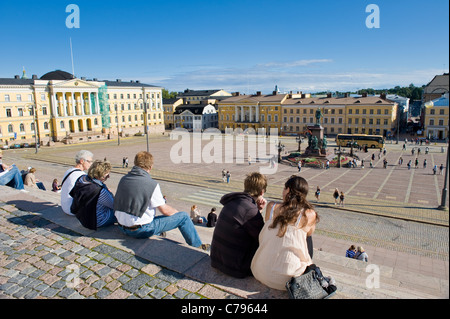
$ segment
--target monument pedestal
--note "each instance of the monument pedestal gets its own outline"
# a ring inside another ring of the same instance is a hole
[[[315,125],[311,126],[307,126],[308,129],[311,133],[311,139],[314,139],[314,136],[317,140],[317,147],[309,146],[308,147],[305,152],[306,155],[319,156],[326,156],[326,149],[322,147],[322,143],[324,136],[323,131],[323,127],[320,125]]]

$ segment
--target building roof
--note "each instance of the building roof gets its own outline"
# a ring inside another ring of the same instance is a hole
[[[163,104],[173,104],[180,100],[180,98],[163,98]]]
[[[180,97],[197,96],[209,96],[218,92],[222,90],[223,89],[219,89],[201,90],[193,90],[187,89],[183,92],[181,92],[177,95]]]
[[[436,106],[443,107],[449,107],[449,93],[448,93],[437,99],[435,99],[426,103],[425,104],[426,107]]]
[[[104,80],[103,80],[99,82],[104,82],[109,88],[109,86],[114,87],[135,87],[139,88],[146,87],[153,87],[158,88],[158,86],[151,85],[142,83],[139,81],[131,81],[127,82],[119,80],[114,81]]]
[[[360,104],[365,105],[392,105],[395,103],[387,100],[377,96],[369,96],[365,97],[336,97],[304,98],[295,98],[286,100],[281,104],[290,106],[294,105],[298,106],[302,105],[306,106],[323,105],[354,105],[356,106]]]
[[[449,73],[445,73],[442,75],[437,75],[428,83],[424,89],[424,94],[443,94],[449,92]]]
[[[174,114],[180,114],[185,111],[189,111],[195,115],[199,115],[203,114],[203,111],[206,106],[209,106],[207,105],[198,105],[194,106],[180,106],[176,108]]]
[[[47,73],[40,77],[42,78],[39,79],[44,80],[70,80],[75,78],[73,75],[67,72],[60,70],[56,70]]]
[[[12,78],[0,78],[0,85],[30,85],[34,84],[34,79],[30,79]]]
[[[219,104],[233,103],[237,103],[247,101],[258,103],[259,102],[276,102],[280,103],[281,102],[286,98],[287,94],[273,94],[265,95],[258,93],[255,95],[237,95],[230,97],[227,98],[219,102]]]

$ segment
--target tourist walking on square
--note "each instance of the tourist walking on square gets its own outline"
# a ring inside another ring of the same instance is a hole
[[[321,191],[319,186],[317,186],[315,193],[316,201],[318,202],[320,198],[320,191]]]
[[[226,175],[227,173],[225,169],[223,169],[222,172],[222,179],[224,183],[226,180]]]
[[[419,162],[417,157],[416,156],[415,163],[415,168],[418,168]]]
[[[401,166],[403,162],[403,158],[401,156],[399,159],[398,165],[399,163],[399,166]]]
[[[226,173],[226,180],[228,184],[230,182],[231,174],[228,170]]]
[[[218,216],[212,239],[210,256],[211,260],[211,266],[228,275],[238,278],[243,278],[251,275],[250,264],[259,244],[258,239],[260,232],[264,225],[264,220],[260,212],[265,208],[267,202],[264,197],[267,186],[267,180],[265,176],[257,172],[246,175],[244,182],[244,191],[230,193],[223,196],[219,202],[224,206]]]
[[[326,169],[329,169],[330,167],[330,162],[327,158],[326,165]]]
[[[312,247],[312,242],[308,242],[308,240],[314,232],[316,225],[319,221],[319,217],[312,206],[307,200],[308,188],[308,184],[304,178],[294,175],[287,180],[282,195],[283,201],[280,203],[274,202],[270,202],[267,207],[265,217],[265,224],[259,236],[259,247],[255,254],[251,263],[251,270],[255,278],[263,284],[271,288],[285,291],[287,282],[293,277],[297,277],[303,274],[308,266],[312,265],[312,259],[311,255]]]
[[[150,172],[153,167],[153,156],[148,152],[142,151],[137,153],[134,159],[134,165],[128,173],[120,179],[115,196],[114,205],[115,214],[120,228],[125,235],[136,238],[148,238],[154,235],[164,235],[167,231],[178,228],[187,244],[205,250],[209,250],[209,245],[203,244],[188,213],[180,211],[168,205],[164,200],[159,183],[151,177]],[[156,216],[157,209],[163,215]]]
[[[437,165],[434,165],[433,168],[433,175],[436,175],[437,171]]]
[[[443,173],[444,167],[442,163],[439,168],[439,175],[443,175]]]
[[[67,214],[73,216],[70,209],[72,204],[73,199],[69,194],[79,177],[87,173],[83,172],[88,170],[93,162],[93,155],[90,151],[84,150],[80,150],[75,156],[75,161],[76,165],[66,171],[63,177],[61,185],[61,206],[63,211]]]
[[[339,191],[336,187],[335,190],[333,194],[333,196],[335,200],[335,205],[339,204],[338,203],[339,197],[340,193],[339,195]]]
[[[407,164],[408,170],[412,169],[411,168],[411,162],[413,161],[409,160],[409,162]]]
[[[300,173],[301,172],[302,164],[300,159],[298,162],[298,166],[297,164],[298,168],[298,173]]]
[[[370,168],[373,168],[373,162],[374,161],[370,160]]]
[[[427,159],[424,159],[423,164],[423,168],[426,169],[427,165]]]
[[[339,198],[340,199],[340,203],[338,203],[342,206],[344,206],[344,199],[345,197],[343,192],[341,190]]]

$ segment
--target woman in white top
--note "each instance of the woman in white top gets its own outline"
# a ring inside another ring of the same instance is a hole
[[[303,274],[307,266],[313,264],[308,251],[306,236],[311,236],[315,229],[315,225],[319,220],[318,214],[314,211],[312,206],[306,199],[308,192],[308,185],[305,179],[299,176],[294,175],[287,180],[283,192],[283,203],[270,202],[267,206],[265,220],[265,224],[259,236],[259,247],[252,260],[251,269],[253,275],[257,280],[273,289],[286,290],[286,282],[292,278]]]

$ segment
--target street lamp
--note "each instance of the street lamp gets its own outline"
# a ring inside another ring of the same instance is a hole
[[[115,108],[116,112],[116,116],[117,122],[116,120],[117,126],[118,142],[118,146],[120,146],[120,137],[119,118],[118,111],[118,107],[116,104]]]
[[[284,149],[285,146],[282,143],[281,145],[281,141],[279,141],[278,146],[278,163],[282,162],[281,161],[281,153]]]
[[[143,89],[143,98],[140,98],[136,101],[142,100],[144,105],[144,131],[146,135],[146,138],[147,152],[149,152],[149,146],[148,127],[148,108],[146,98],[146,94],[144,88]]]
[[[448,142],[447,145],[447,158],[446,162],[445,175],[444,186],[442,191],[441,204],[438,208],[438,209],[443,210],[448,210],[448,208],[446,205],[446,201],[448,189],[447,186],[448,180],[449,160],[450,159],[449,150],[450,142]],[[450,139],[450,130],[448,133],[449,136],[448,136]]]
[[[36,153],[37,155],[39,146],[37,137],[38,131],[37,125],[38,127],[37,120],[37,107],[35,102],[34,104],[30,104],[27,109],[31,112],[33,112],[34,134],[35,142],[35,155]]]
[[[335,147],[334,151],[335,153],[338,157],[338,163],[337,167],[340,168],[341,168],[341,156],[343,152],[341,151],[341,147],[339,144],[338,149],[337,151]]]

